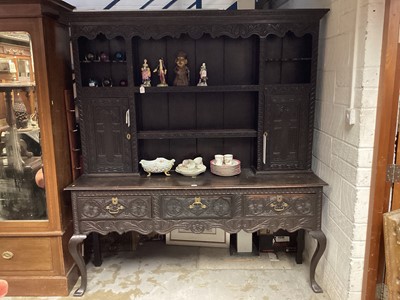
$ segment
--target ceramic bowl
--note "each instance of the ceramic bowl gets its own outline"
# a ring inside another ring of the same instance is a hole
[[[145,160],[143,159],[138,163],[141,164],[145,172],[149,173],[148,174],[147,176],[151,176],[152,173],[165,173],[165,175],[170,176],[169,172],[174,164],[175,160],[173,159],[169,160],[165,158],[157,158],[154,160]]]

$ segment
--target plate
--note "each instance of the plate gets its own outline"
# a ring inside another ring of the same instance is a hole
[[[201,166],[201,168],[189,168],[191,169],[178,165],[180,166],[176,167],[175,171],[180,174],[186,176],[196,176],[206,171],[206,166],[204,165]]]

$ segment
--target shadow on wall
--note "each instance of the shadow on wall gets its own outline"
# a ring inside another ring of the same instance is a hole
[[[263,0],[265,1],[260,0],[258,1],[256,0],[256,5],[257,7],[257,2],[266,2],[264,7],[263,8],[277,9],[294,8],[300,9],[305,8],[303,9],[320,8],[329,8],[330,6],[330,0],[295,0],[297,1],[289,0]]]

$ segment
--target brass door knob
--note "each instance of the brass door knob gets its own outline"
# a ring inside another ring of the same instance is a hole
[[[5,259],[9,260],[13,258],[14,254],[10,251],[6,251],[2,253],[2,258]]]

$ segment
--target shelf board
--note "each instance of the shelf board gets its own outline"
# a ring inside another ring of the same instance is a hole
[[[257,137],[257,131],[252,129],[219,129],[213,130],[177,130],[143,131],[138,131],[138,139],[176,139],[199,138],[240,138],[247,137],[245,138]]]
[[[311,57],[308,57],[304,58],[272,58],[266,58],[265,61],[268,62],[296,62],[307,61],[311,61],[312,59]]]
[[[216,86],[179,86],[157,87],[145,87],[145,93],[183,93],[216,92],[257,92],[261,89],[259,85],[220,85]],[[140,93],[139,87],[134,87],[134,93]]]
[[[120,61],[110,60],[112,61],[80,61],[81,64],[101,64],[118,63],[124,63],[128,62],[126,60]]]

